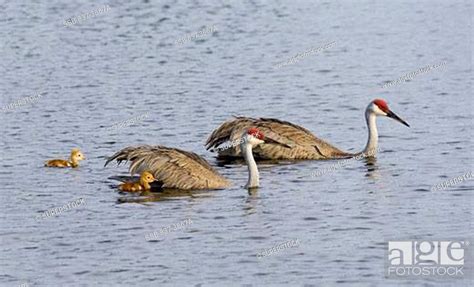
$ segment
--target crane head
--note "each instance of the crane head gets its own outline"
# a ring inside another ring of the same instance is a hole
[[[245,141],[249,143],[253,146],[256,146],[260,144],[264,143],[264,136],[263,134],[259,129],[255,127],[252,127],[247,130],[246,134],[244,134],[244,138],[247,140]]]
[[[373,113],[378,116],[385,116],[393,119],[407,126],[407,128],[411,126],[392,111],[390,109],[386,101],[382,99],[375,99],[369,105],[367,109],[369,112]]]

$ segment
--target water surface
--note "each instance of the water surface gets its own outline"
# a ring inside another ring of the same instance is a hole
[[[17,286],[25,282],[32,286],[305,286],[469,286],[469,281],[441,282],[434,280],[388,280],[383,277],[387,239],[423,239],[472,238],[472,180],[443,191],[431,192],[432,185],[473,170],[472,109],[472,5],[466,1],[318,2],[308,1],[188,1],[113,1],[110,11],[65,28],[64,20],[98,8],[107,3],[54,1],[40,2],[12,1],[0,4],[1,73],[0,82],[1,106],[42,93],[37,101],[0,114],[2,131],[1,150],[1,286]],[[363,112],[369,101],[378,96],[387,99],[392,109],[411,124],[411,129],[384,117],[378,120],[381,152],[376,160],[360,160],[319,178],[311,175],[335,162],[307,161],[260,164],[261,188],[250,193],[242,188],[247,178],[246,167],[240,163],[221,163],[202,146],[212,130],[232,115],[275,117],[299,124],[344,150],[359,151],[365,145],[367,134]],[[235,184],[227,190],[194,192],[172,191],[147,197],[119,194],[111,176],[127,175],[126,166],[102,168],[106,157],[127,145],[146,144],[163,144],[199,153]],[[88,158],[79,168],[66,170],[46,169],[41,166],[46,159],[66,156],[72,147],[80,147]],[[34,217],[51,208],[58,207],[83,197],[84,205],[39,222]],[[411,80],[380,90],[380,86],[421,68],[445,61],[447,65],[416,76]],[[190,218],[193,223],[158,240],[145,241],[145,235]],[[296,238],[300,245],[258,260],[256,253]],[[276,70],[274,66],[310,49],[321,47],[335,41],[334,46]],[[217,30],[177,46],[174,41],[214,25]],[[115,124],[147,114],[142,120],[121,129],[109,129]]]

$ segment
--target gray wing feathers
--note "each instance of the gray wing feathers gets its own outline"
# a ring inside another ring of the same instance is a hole
[[[163,187],[169,188],[186,189],[210,189],[223,188],[229,185],[229,182],[215,171],[203,158],[196,154],[178,149],[161,146],[146,146],[128,147],[121,150],[107,160],[106,165],[115,159],[119,164],[123,161],[130,161],[131,163],[129,170],[131,174],[139,174],[144,171],[151,171],[154,175],[158,182],[162,183]]]
[[[258,157],[270,159],[324,159],[348,156],[351,155],[344,152],[324,141],[318,138],[308,130],[292,123],[271,118],[257,118],[237,117],[224,123],[213,132],[207,141],[206,145],[206,149],[217,148],[223,143],[227,141],[231,142],[237,140],[246,129],[253,126],[259,128],[265,136],[266,142],[255,149],[254,154]],[[240,147],[236,146],[219,152],[220,156],[240,156]]]

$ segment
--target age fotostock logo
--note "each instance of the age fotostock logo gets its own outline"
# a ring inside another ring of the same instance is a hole
[[[432,241],[424,240],[422,241],[388,241],[388,248],[386,273],[386,277],[394,278],[419,277],[425,277],[432,276],[436,277],[453,278],[457,277],[461,278],[467,275],[469,259],[468,253],[469,241],[458,241],[454,240],[448,241]]]

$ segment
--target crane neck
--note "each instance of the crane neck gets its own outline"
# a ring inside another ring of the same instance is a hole
[[[252,146],[249,142],[245,141],[244,140],[241,144],[241,146],[242,154],[244,158],[248,168],[249,178],[248,176],[248,181],[245,187],[246,188],[251,188],[258,187],[259,185],[259,173],[256,162],[255,161],[252,150]]]
[[[368,129],[368,141],[363,151],[364,155],[375,156],[378,146],[378,133],[376,123],[376,114],[369,110],[366,110],[365,116]]]

